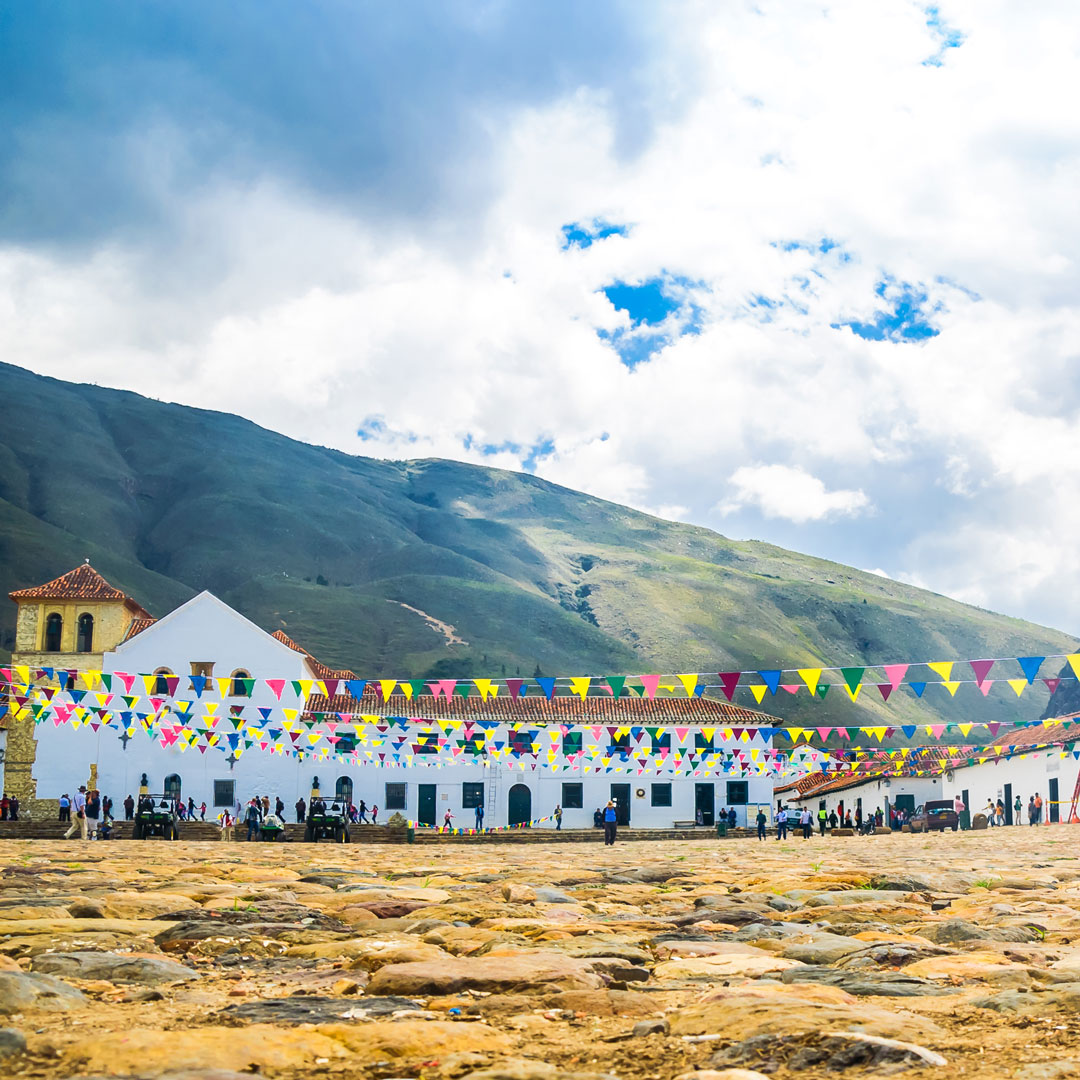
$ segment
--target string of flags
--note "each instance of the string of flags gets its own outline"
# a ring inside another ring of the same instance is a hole
[[[590,696],[700,697],[707,692],[718,692],[731,702],[737,692],[748,692],[759,706],[767,696],[782,693],[824,699],[833,688],[840,688],[855,702],[863,691],[874,690],[884,702],[903,687],[920,699],[932,685],[954,697],[961,686],[972,685],[987,697],[995,685],[1006,686],[1018,697],[1038,681],[1054,694],[1063,681],[1080,681],[1080,653],[1014,657],[895,663],[873,666],[766,668],[699,673],[513,678],[428,679],[348,679],[222,678],[200,675],[112,672],[17,665],[0,668],[0,685],[19,686],[42,680],[93,691],[98,688],[130,696],[139,691],[149,697],[175,698],[186,680],[184,691],[200,700],[250,697],[265,690],[277,701],[309,699],[317,694],[329,700],[341,694],[360,702],[366,695],[384,703],[394,696],[403,696],[407,701],[424,696],[449,700],[477,695],[483,701],[500,697],[516,700],[541,695],[548,700],[575,695],[583,701]],[[1065,661],[1072,674],[1040,675],[1046,661]],[[998,665],[1015,665],[1020,674],[1002,671],[1006,678],[990,678]],[[938,678],[910,678],[922,668]]]

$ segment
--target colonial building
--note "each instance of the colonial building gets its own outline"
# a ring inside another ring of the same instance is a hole
[[[509,697],[506,693],[435,697],[422,681],[413,695],[360,684],[353,672],[326,667],[283,632],[268,633],[206,591],[157,621],[86,565],[46,586],[12,593],[24,627],[23,604],[34,607],[12,664],[63,671],[95,671],[139,681],[127,691],[158,699],[157,714],[180,708],[212,689],[213,707],[223,719],[261,714],[334,722],[333,753],[278,754],[233,742],[210,746],[150,737],[137,724],[17,722],[12,733],[21,748],[16,771],[4,780],[34,812],[51,813],[58,797],[90,779],[119,804],[146,777],[150,790],[208,805],[208,817],[255,795],[280,796],[290,809],[299,797],[308,798],[317,777],[323,794],[379,806],[382,820],[396,812],[418,822],[441,823],[448,809],[456,826],[472,826],[481,805],[487,827],[533,821],[562,806],[564,827],[589,827],[596,808],[614,798],[623,825],[670,827],[676,822],[712,824],[718,809],[734,808],[740,825],[771,801],[773,779],[756,765],[717,776],[708,768],[675,777],[662,769],[639,769],[630,764],[631,736],[664,757],[688,739],[690,753],[745,752],[753,735],[753,761],[764,761],[771,748],[773,717],[717,699],[679,696],[636,697],[629,693]],[[360,748],[367,744],[358,715],[372,731],[374,747],[389,741],[386,731],[409,732],[409,744],[397,757]],[[86,614],[95,620],[81,642],[101,651],[66,650],[65,624]],[[590,744],[602,755],[566,769],[567,748]],[[63,622],[43,644],[54,612]],[[475,730],[484,732],[483,748],[467,736]]]

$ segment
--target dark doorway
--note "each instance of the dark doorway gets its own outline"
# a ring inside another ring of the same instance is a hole
[[[616,807],[616,822],[618,826],[630,826],[630,806],[631,784],[612,784],[610,788],[610,796]]]
[[[418,784],[417,822],[422,825],[434,825],[436,821],[436,784]]]
[[[1050,778],[1048,781],[1048,796],[1050,804],[1049,809],[1049,822],[1056,823],[1060,821],[1059,793],[1059,778]]]
[[[696,783],[695,788],[695,816],[700,815],[700,824],[707,826],[713,826],[715,822],[714,811],[714,785],[710,783]]]
[[[79,616],[77,624],[77,652],[93,652],[93,642],[94,620],[93,616],[87,612]]]
[[[335,799],[340,802],[345,802],[346,808],[352,803],[353,793],[353,782],[351,778],[347,776],[342,776],[337,779],[335,787]]]
[[[170,774],[164,779],[163,793],[167,799],[173,802],[180,801],[182,794],[182,784],[181,777],[177,774]]]
[[[900,794],[894,797],[893,804],[898,811],[902,809],[905,814],[908,819],[914,813],[915,807],[915,799],[914,795],[908,794]]]
[[[62,643],[62,616],[57,613],[52,613],[47,618],[46,622],[45,645],[44,652],[60,652]]]
[[[1003,790],[1003,799],[1005,806],[1005,819],[1006,825],[1012,826],[1014,822],[1014,814],[1012,784],[1005,784]],[[965,791],[965,804],[967,801]]]
[[[517,784],[510,788],[508,799],[508,825],[516,825],[531,822],[531,790],[525,784]]]

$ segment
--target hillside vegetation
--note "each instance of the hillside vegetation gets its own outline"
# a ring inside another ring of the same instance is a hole
[[[322,659],[369,676],[586,674],[724,670],[1059,653],[1075,647],[1066,634],[975,608],[888,579],[758,542],[734,542],[703,528],[668,522],[525,475],[441,460],[394,462],[357,457],[290,440],[235,416],[161,403],[132,394],[45,378],[0,364],[0,591],[48,581],[87,557],[112,581],[159,615],[206,587],[268,630],[282,628]],[[937,718],[1002,720],[1038,715],[1047,702],[1036,690],[1018,701],[1007,687],[995,687],[986,699],[966,685],[954,699],[932,686],[921,701],[903,690],[884,706],[871,688],[855,706],[838,687],[821,703],[781,693],[762,707],[796,720],[830,724],[931,721]],[[0,656],[13,642],[14,605],[0,602]],[[735,701],[754,704],[741,690]]]

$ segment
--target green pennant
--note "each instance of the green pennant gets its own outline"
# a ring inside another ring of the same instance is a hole
[[[630,689],[637,693],[639,697],[644,696],[645,692],[645,688],[643,684],[631,684]]]
[[[107,691],[112,691],[112,681],[113,677],[111,673],[102,672],[100,676],[102,684]]]
[[[471,689],[471,684],[463,680],[457,683],[454,690],[454,695],[467,699]]]
[[[298,697],[302,697],[303,695],[302,687],[300,682],[294,679],[291,684],[295,695]]]
[[[256,680],[253,678],[240,678],[242,679],[233,680],[242,684],[245,697],[250,697],[253,692]]]
[[[422,679],[416,679],[412,680],[408,680],[408,684],[411,688],[414,697],[420,696],[424,691],[427,686],[426,680]]]
[[[854,693],[861,681],[866,669],[865,667],[849,667],[841,669],[841,674],[849,690]]]
[[[831,684],[819,683],[816,689],[817,696],[824,699],[830,687]]]
[[[614,698],[618,699],[621,695],[626,681],[626,676],[616,676],[614,677],[606,677],[606,681],[612,691]]]

